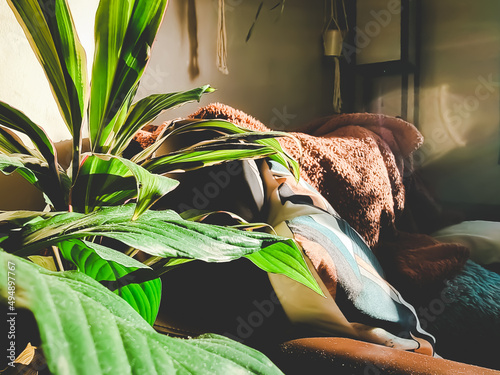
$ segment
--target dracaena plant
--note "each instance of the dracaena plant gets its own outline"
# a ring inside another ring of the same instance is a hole
[[[101,0],[96,13],[95,26],[95,47],[90,80],[86,74],[87,65],[85,52],[79,41],[67,0],[7,0],[42,66],[63,119],[72,137],[72,163],[66,170],[58,162],[56,147],[43,130],[23,113],[0,101],[0,170],[6,174],[17,172],[44,193],[48,209],[43,212],[20,211],[0,212],[0,277],[3,281],[13,278],[14,289],[0,282],[0,300],[12,310],[22,307],[32,311],[38,323],[44,353],[51,372],[69,374],[132,373],[169,373],[180,368],[189,373],[218,369],[225,373],[242,372],[274,373],[279,371],[261,354],[218,336],[209,336],[190,341],[168,338],[155,333],[151,327],[158,312],[161,290],[159,275],[171,266],[194,260],[224,263],[244,256],[266,271],[282,273],[320,292],[295,243],[269,234],[211,225],[183,219],[172,210],[154,211],[150,209],[157,200],[177,187],[179,182],[163,175],[168,172],[200,168],[232,160],[270,157],[289,167],[297,175],[297,163],[285,154],[274,137],[283,134],[250,132],[225,121],[214,120],[173,122],[153,145],[127,159],[123,154],[136,133],[166,109],[194,100],[213,90],[208,85],[185,92],[152,95],[134,102],[140,79],[148,61],[152,44],[167,6],[167,0]],[[153,155],[165,139],[200,130],[210,131],[214,136],[162,156]],[[166,259],[152,267],[150,262],[142,263],[132,256],[139,250],[154,259]],[[89,136],[90,151],[82,152],[82,132],[85,128]],[[60,268],[39,257],[52,250]],[[15,132],[26,134],[34,145],[26,145]],[[73,266],[75,270],[62,272],[63,262]]]

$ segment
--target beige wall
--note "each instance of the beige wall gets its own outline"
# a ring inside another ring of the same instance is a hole
[[[287,0],[284,15],[277,20],[279,12],[263,9],[259,21],[249,42],[245,44],[245,38],[259,4],[260,0],[226,0],[229,75],[224,75],[216,69],[217,0],[170,0],[165,19],[153,48],[151,60],[141,83],[138,94],[142,97],[150,94],[185,90],[209,83],[219,91],[203,98],[201,105],[214,101],[220,101],[245,111],[277,129],[292,128],[330,111],[333,69],[322,56],[321,33],[323,22],[323,0]],[[25,112],[32,120],[41,125],[55,142],[70,137],[60,116],[43,73],[10,9],[4,1],[0,1],[0,55],[2,67],[0,71],[0,99]],[[93,19],[98,0],[69,0],[79,34],[89,57],[93,55]],[[17,178],[0,176],[0,209],[33,208],[32,193],[20,186]],[[188,30],[188,3],[196,3],[199,70],[199,74],[195,75],[190,68],[190,40]],[[194,112],[200,104],[195,103],[163,114],[155,123]],[[15,197],[10,196],[9,192],[16,192]]]
[[[278,20],[279,10],[270,11],[264,7],[250,40],[245,44],[245,39],[259,4],[260,0],[226,0],[226,11],[229,75],[223,75],[216,68],[217,0],[196,0],[198,36],[199,76],[189,75],[190,48],[187,13],[189,0],[172,0],[157,40],[147,73],[143,79],[139,94],[143,95],[150,92],[166,92],[182,90],[210,83],[218,91],[204,98],[201,105],[214,101],[220,101],[247,112],[275,128],[294,127],[308,121],[313,117],[327,113],[330,108],[332,86],[329,62],[322,57],[321,33],[324,20],[322,0],[287,0],[284,14]],[[198,104],[190,104],[174,112],[167,112],[156,122],[191,113],[197,108]]]
[[[500,143],[499,133],[500,127],[500,103],[498,83],[500,79],[500,3],[496,0],[483,0],[472,2],[445,0],[422,0],[422,43],[420,109],[420,128],[426,140],[424,146],[417,155],[417,162],[424,167],[425,175],[441,200],[474,204],[500,204],[500,167],[499,163]]]

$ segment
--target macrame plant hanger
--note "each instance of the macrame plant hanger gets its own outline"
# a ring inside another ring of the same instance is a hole
[[[335,113],[340,113],[342,104],[340,85],[340,58],[342,54],[342,47],[344,38],[349,30],[347,17],[344,0],[342,0],[342,8],[344,19],[345,29],[342,29],[339,23],[338,14],[337,0],[330,0],[330,16],[328,20],[326,20],[327,8],[327,0],[325,0],[325,26],[323,36],[324,52],[325,56],[329,56],[333,57],[334,63],[334,79],[333,102],[333,109]]]
[[[225,11],[225,0],[218,0],[218,26],[217,49],[217,66],[220,72],[224,74],[229,74],[227,63],[227,36],[226,32]]]

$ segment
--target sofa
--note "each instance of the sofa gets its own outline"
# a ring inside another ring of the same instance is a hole
[[[424,141],[414,126],[400,119],[375,114],[349,114],[328,117],[311,122],[293,134],[300,142],[287,138],[280,139],[281,146],[301,164],[300,182],[290,173],[269,160],[232,162],[230,184],[219,184],[217,194],[204,196],[202,187],[214,182],[214,177],[228,172],[229,164],[194,171],[182,176],[183,189],[172,193],[160,201],[157,208],[172,208],[181,211],[186,208],[235,213],[248,222],[265,222],[274,227],[278,234],[294,238],[300,245],[310,268],[324,292],[322,296],[273,274],[266,274],[244,260],[224,264],[190,263],[165,274],[162,304],[155,328],[162,333],[184,337],[210,332],[220,333],[264,352],[286,373],[405,374],[480,374],[499,373],[500,366],[495,354],[500,348],[495,338],[499,334],[500,276],[470,260],[470,247],[466,243],[441,241],[425,233],[412,232],[405,209],[406,192],[414,182],[411,155]],[[214,118],[225,119],[243,127],[258,131],[270,131],[266,126],[243,112],[219,103],[214,103],[197,111],[184,122]],[[146,127],[135,139],[139,147],[148,147],[168,124]],[[220,215],[216,219],[227,225],[231,218]],[[165,147],[181,147],[185,139]],[[477,309],[482,303],[487,309]]]

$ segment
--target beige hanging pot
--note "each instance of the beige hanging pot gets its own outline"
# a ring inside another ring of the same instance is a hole
[[[329,29],[324,32],[323,36],[324,54],[326,56],[335,56],[340,57],[342,53],[342,50],[344,35],[345,32],[337,29]]]
[[[348,24],[344,1],[342,0],[342,8],[344,16],[345,30],[342,30],[338,22],[337,5],[337,0],[330,0],[330,17],[328,22],[325,22],[325,28],[323,34],[324,55],[327,56],[333,57],[334,61],[334,79],[333,102],[333,109],[335,113],[340,113],[342,104],[340,85],[340,62],[339,60],[342,55],[343,42],[348,30]],[[326,1],[325,3],[325,11],[326,9]]]
[[[224,74],[229,74],[227,63],[227,36],[226,31],[225,8],[225,0],[218,0],[218,26],[217,49],[217,67],[220,72]]]

